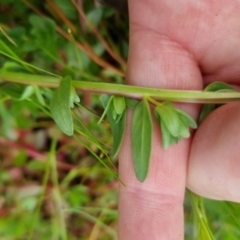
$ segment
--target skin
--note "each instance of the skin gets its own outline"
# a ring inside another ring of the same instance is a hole
[[[175,146],[171,146],[167,151],[162,149],[160,133],[156,125],[154,131],[152,151],[149,173],[147,179],[142,183],[138,182],[134,173],[130,146],[131,118],[132,112],[129,113],[129,121],[119,161],[119,173],[126,186],[119,185],[119,240],[139,240],[154,239],[180,240],[184,239],[183,212],[183,201],[186,186],[195,192],[205,197],[224,200],[239,201],[240,197],[240,162],[239,157],[240,141],[239,137],[240,103],[227,104],[216,110],[204,121],[195,134],[193,138],[183,140]],[[130,30],[130,46],[127,75],[128,84],[151,87],[174,89],[192,89],[201,90],[206,84],[218,80],[237,85],[240,77],[240,53],[239,49],[240,31],[240,0],[134,0],[129,0]],[[195,104],[177,104],[197,120],[201,106]]]

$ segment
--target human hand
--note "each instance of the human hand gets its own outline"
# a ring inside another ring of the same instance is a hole
[[[210,198],[233,200],[239,199],[240,192],[238,188],[239,182],[238,165],[239,167],[237,150],[240,146],[236,136],[239,132],[237,122],[240,118],[240,104],[236,103],[223,106],[212,113],[202,124],[195,135],[193,143],[191,139],[183,140],[175,146],[171,146],[167,151],[162,149],[161,144],[160,132],[155,128],[152,147],[152,153],[149,171],[147,178],[143,183],[138,182],[135,176],[133,168],[130,145],[130,121],[129,123],[123,146],[120,153],[119,168],[120,177],[127,187],[120,185],[119,210],[119,240],[163,239],[172,240],[183,239],[183,202],[186,183],[189,188],[197,193]],[[205,85],[213,81],[219,80],[238,85],[240,73],[240,51],[238,51],[240,32],[240,0],[209,1],[199,0],[174,1],[160,0],[129,0],[130,28],[130,48],[128,64],[127,78],[128,84],[150,87],[176,89],[189,89],[200,90]],[[178,104],[196,120],[200,110],[200,106],[191,104]],[[191,158],[188,163],[189,153]]]

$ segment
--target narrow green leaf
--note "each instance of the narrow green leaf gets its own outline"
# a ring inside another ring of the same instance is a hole
[[[161,120],[159,115],[157,111],[156,110],[154,111],[156,119],[161,129],[162,142],[162,146],[164,149],[168,149],[169,146],[171,142],[171,135],[167,128]]]
[[[161,120],[165,125],[168,129],[168,130],[172,136],[178,137],[179,135],[180,127],[179,122],[179,118],[177,113],[174,108],[169,105],[163,105],[163,104],[156,107],[155,110],[159,115]]]
[[[70,92],[70,107],[73,108],[74,108],[74,103],[79,103],[80,101],[80,99],[76,92],[75,88],[72,86],[71,85]]]
[[[70,100],[71,82],[71,78],[68,76],[61,81],[60,85],[55,91],[51,100],[50,105],[50,109],[52,116],[54,120],[57,124],[61,131],[70,136],[73,134],[73,121],[70,108]]]
[[[168,149],[169,146],[171,142],[171,135],[166,127],[163,122],[160,122],[161,131],[162,139],[162,145],[164,149]]]
[[[172,103],[168,102],[164,102],[164,103],[160,105],[155,108],[155,114],[157,121],[161,127],[162,141],[163,148],[166,149],[168,148],[170,144],[177,144],[181,138],[188,138],[190,135],[189,127],[196,128],[197,126],[196,122],[192,118],[192,117],[183,111],[179,109],[175,108],[175,107]]]
[[[120,119],[121,119],[123,114],[119,115],[117,115],[117,117],[115,121],[117,122],[115,123],[118,123]]]
[[[34,85],[34,90],[38,101],[41,105],[45,106],[46,105],[45,100],[42,94],[42,92],[39,87]]]
[[[122,114],[126,107],[126,105],[125,98],[121,96],[114,96],[113,101],[114,108],[117,114],[120,115]]]
[[[103,113],[101,117],[98,122],[98,124],[100,124],[107,113],[111,104],[113,97],[112,95],[111,97],[105,94],[102,94],[100,97],[100,99],[102,103],[104,108],[105,108]]]
[[[1,65],[1,71],[12,72],[18,72],[27,73],[25,68],[21,65],[15,62],[9,61],[8,61],[4,63],[2,67]]]
[[[177,137],[171,136],[170,143],[171,144],[175,145],[176,144],[181,140],[181,137]]]
[[[112,155],[114,159],[117,155],[120,149],[124,135],[126,126],[126,110],[122,113],[121,118],[117,122],[113,117],[111,112],[111,108],[114,106],[111,106],[108,111],[107,115],[111,129],[113,136],[113,142]]]
[[[222,82],[214,82],[210,84],[203,90],[206,91],[211,91],[213,92],[221,90],[229,90],[236,91],[236,89],[230,85],[226,83]]]
[[[183,119],[179,119],[179,136],[185,138],[191,137],[190,136],[190,132],[188,126],[181,120]]]
[[[203,105],[199,118],[199,125],[215,108],[216,110],[217,105],[215,104],[207,104]]]
[[[147,175],[148,171],[151,152],[152,140],[152,120],[149,105],[146,99],[144,98],[136,107],[134,111],[132,122],[132,148],[134,168],[137,179],[142,183],[145,179]]]
[[[101,122],[104,116],[107,115],[108,120],[111,128],[111,131],[113,135],[113,142],[112,155],[114,159],[117,155],[121,146],[125,131],[126,125],[126,109],[121,115],[120,114],[116,120],[117,114],[115,118],[114,116],[114,112],[115,112],[113,104],[113,96],[109,97],[111,96],[104,94],[100,97],[102,103],[105,108],[105,110],[99,122]]]
[[[101,96],[100,94],[100,100],[104,108],[106,108],[109,103],[109,99],[113,97],[106,94],[102,94]]]
[[[111,111],[113,119],[117,122],[117,116],[118,116],[113,106],[111,109]]]
[[[238,91],[235,88],[228,84],[223,82],[214,82],[210,84],[204,89],[204,91],[217,92],[235,91]],[[219,106],[221,105],[217,104],[205,104],[203,107],[199,117],[199,121],[198,122],[200,123],[214,110]]]
[[[176,110],[178,114],[181,119],[187,126],[192,128],[195,129],[197,128],[197,124],[193,118],[188,114],[180,109],[176,108]]]
[[[26,87],[23,92],[21,96],[20,100],[28,99],[34,92],[34,87],[30,85]]]

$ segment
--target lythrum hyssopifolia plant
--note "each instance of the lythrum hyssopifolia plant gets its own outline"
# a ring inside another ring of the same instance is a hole
[[[209,98],[211,103],[204,105],[199,121],[201,121],[222,102],[239,98],[240,94],[234,90],[231,86],[220,82],[216,82],[210,85],[202,92],[169,90],[141,88],[133,86],[80,81],[73,81],[69,75],[63,78],[49,77],[10,71],[3,68],[0,75],[3,82],[7,84],[2,86],[1,93],[6,97],[20,100],[25,99],[33,101],[49,115],[53,118],[61,131],[67,135],[76,137],[79,141],[85,147],[105,166],[109,168],[105,161],[90,149],[84,141],[76,135],[78,133],[88,140],[90,139],[92,144],[96,145],[111,163],[111,158],[117,157],[124,135],[126,124],[126,112],[128,108],[133,110],[132,125],[132,145],[133,161],[136,177],[141,183],[146,179],[150,162],[152,134],[153,129],[151,109],[153,107],[154,115],[161,129],[162,147],[167,150],[170,144],[176,144],[183,138],[188,138],[190,135],[190,128],[197,129],[197,124],[192,117],[182,110],[176,107],[169,100],[183,102],[207,102]],[[82,91],[91,91],[101,93],[100,98],[102,104],[105,109],[98,121],[99,124],[104,120],[106,115],[110,125],[113,138],[113,144],[110,153],[104,146],[89,130],[78,115],[74,111],[74,107],[84,108],[84,106],[80,105],[81,101],[77,93],[78,88]],[[195,216],[199,225],[199,239],[214,239],[209,229],[201,198],[188,191],[189,198],[194,209]],[[37,87],[45,85],[58,88],[50,95],[49,108],[44,101],[44,90]],[[13,84],[15,83],[28,84],[28,87],[13,87],[8,85],[9,82]],[[221,101],[214,101],[215,97],[218,100],[221,96]],[[35,88],[29,90],[31,86]]]
[[[97,7],[90,1],[85,3],[81,6],[72,1],[47,1],[47,7],[44,12],[39,11],[45,6],[32,5],[29,1],[15,2],[4,0],[4,7],[12,9],[19,9],[18,15],[12,15],[11,21],[4,14],[0,24],[0,61],[1,65],[0,76],[0,101],[1,133],[4,138],[14,141],[23,129],[36,129],[40,127],[35,123],[41,119],[48,119],[47,123],[43,121],[41,127],[49,130],[51,138],[48,160],[42,165],[34,166],[37,171],[44,169],[44,175],[41,190],[37,198],[32,197],[31,205],[34,213],[34,221],[26,220],[31,226],[27,230],[16,233],[15,238],[23,238],[34,239],[35,234],[41,234],[36,230],[36,225],[44,221],[40,214],[51,215],[53,224],[52,231],[53,239],[74,239],[76,230],[68,231],[72,228],[65,223],[66,216],[71,218],[75,227],[75,218],[69,213],[75,213],[95,224],[95,228],[91,231],[92,237],[98,228],[104,231],[110,239],[116,239],[116,232],[109,228],[101,217],[101,212],[88,207],[84,182],[90,175],[95,177],[94,166],[86,173],[84,164],[80,166],[75,161],[73,165],[56,161],[56,156],[59,152],[66,157],[72,156],[66,150],[75,145],[84,150],[81,154],[83,159],[93,158],[98,160],[110,174],[107,179],[116,179],[124,184],[118,177],[115,164],[124,136],[128,111],[132,111],[131,142],[133,163],[136,177],[141,183],[147,178],[151,156],[153,124],[153,119],[161,130],[162,147],[167,151],[171,144],[176,144],[183,138],[189,138],[191,130],[196,128],[210,112],[222,104],[240,99],[240,93],[227,84],[216,82],[206,87],[204,91],[192,91],[157,89],[126,85],[124,83],[124,73],[126,68],[127,44],[127,20],[110,8]],[[203,206],[203,199],[188,191],[188,200],[192,205],[195,224],[189,219],[195,231],[186,231],[186,240],[195,238],[202,239],[233,239],[224,232],[212,235]],[[188,114],[174,105],[178,102],[199,103],[204,104],[198,123]],[[26,153],[22,153],[13,161],[27,163],[29,156],[41,157],[29,148]],[[47,198],[52,198],[56,209],[49,211],[42,210],[44,201],[48,203]],[[226,203],[226,208],[236,217],[235,211],[240,211],[237,205]],[[120,31],[115,32],[109,24],[109,19],[115,22]],[[71,169],[68,174],[61,173],[58,177],[58,170],[61,166],[65,169]],[[80,188],[72,183],[80,176]],[[0,238],[6,236],[10,232],[0,230]],[[17,20],[23,13],[29,19],[21,18],[21,25]],[[53,119],[59,128],[55,128],[49,119]],[[108,215],[113,217],[111,209],[105,209]],[[50,185],[54,186],[49,197]],[[82,192],[82,198],[76,197]],[[71,206],[64,209],[64,204]],[[43,231],[42,237],[47,239]],[[106,222],[111,221],[109,216]],[[81,207],[76,210],[76,205]],[[61,129],[62,135],[57,129]],[[0,221],[0,225],[6,226]],[[237,222],[231,225],[236,226]],[[53,214],[56,210],[57,215]]]

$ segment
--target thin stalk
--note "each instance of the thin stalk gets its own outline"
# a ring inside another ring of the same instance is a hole
[[[6,52],[11,56],[12,56],[16,59],[19,60],[22,65],[27,71],[32,72],[33,72],[31,68],[29,68],[28,64],[27,64],[23,61],[21,61],[21,60],[9,46],[8,48],[8,44],[7,46],[0,38],[0,49],[2,49]]]
[[[27,65],[25,66],[29,67],[31,73],[32,72],[31,69],[35,69],[36,70],[47,74],[52,76],[59,77],[61,77],[55,74],[42,69],[35,66],[24,61],[17,57],[17,59],[14,55],[10,55],[5,52],[4,52],[0,50],[0,54],[1,54],[21,64],[22,65]]]
[[[34,69],[40,72],[42,72],[52,76],[59,77],[60,79],[60,76],[56,74],[52,73],[37,67],[33,65],[26,62],[25,62],[19,58],[15,58],[15,56],[12,56],[8,54],[7,53],[0,50],[0,54],[1,54],[21,64],[21,65],[25,65],[29,67],[29,69]],[[92,75],[84,71],[80,70],[81,69],[76,70],[64,64],[57,59],[58,58],[53,57],[53,61],[54,60],[59,63],[59,64],[73,73],[77,73],[81,75],[81,77],[83,77],[87,80],[96,81],[100,81],[102,80],[98,77]],[[51,58],[52,58],[50,54],[49,56]],[[47,55],[49,54],[45,52]],[[43,49],[42,49],[43,51],[45,50]]]
[[[210,229],[207,219],[203,203],[203,199],[202,197],[197,195],[190,191],[187,191],[187,194],[190,201],[193,209],[193,213],[196,219],[196,228],[198,231],[198,235],[197,239],[202,240],[202,239],[207,240],[213,240],[215,239]]]
[[[106,155],[107,155],[107,151],[104,148],[104,144],[100,143],[100,142],[89,129],[87,125],[84,124],[84,123],[74,111],[73,113],[76,118],[76,121],[80,124],[79,131],[82,131],[82,134],[86,133],[84,134],[87,136],[85,136],[91,143],[95,145]]]
[[[61,195],[60,190],[60,188],[58,180],[58,176],[56,158],[56,150],[57,140],[58,139],[54,138],[51,145],[50,155],[49,157],[51,166],[51,170],[52,180],[54,187],[53,191],[54,199],[56,204],[57,216],[59,218],[57,218],[59,226],[57,227],[59,230],[59,235],[60,239],[65,240],[67,240],[67,231],[66,227],[65,218],[62,205],[63,204]]]
[[[84,66],[83,61],[80,55],[80,52],[77,47],[75,37],[74,39],[74,35],[73,35],[71,30],[69,29],[68,28],[69,37],[70,35],[71,42],[73,45],[75,50],[75,54],[76,58],[79,68],[84,70]]]
[[[80,90],[98,93],[103,93],[111,95],[119,95],[132,98],[141,99],[144,97],[150,97],[156,100],[168,101],[177,102],[200,103],[226,103],[236,101],[240,101],[240,92],[207,92],[191,90],[174,90],[164,89],[148,88],[128,85],[114,84],[108,83],[90,82],[73,80],[72,84],[75,88]],[[3,71],[0,75],[1,79],[6,81],[29,85],[33,85],[56,88],[60,82],[60,78],[45,76],[27,74],[11,72],[5,72]]]
[[[152,103],[153,105],[158,106],[162,104],[150,97],[148,97],[146,98],[148,102]]]
[[[31,240],[33,239],[34,231],[36,225],[38,220],[38,218],[40,214],[41,207],[44,200],[45,195],[47,187],[47,184],[49,180],[50,174],[50,160],[48,157],[48,161],[46,163],[45,170],[42,183],[42,189],[39,197],[38,200],[37,206],[35,211],[33,215],[32,222],[32,226],[31,224],[30,229],[28,235],[27,240]]]
[[[16,47],[17,47],[17,45],[13,39],[6,33],[1,25],[3,24],[0,24],[0,31],[6,39]]]

